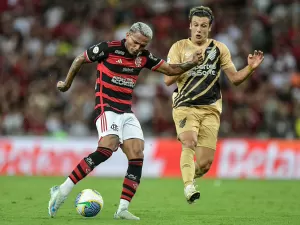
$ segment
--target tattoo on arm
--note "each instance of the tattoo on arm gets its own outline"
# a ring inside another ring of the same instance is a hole
[[[198,65],[197,64],[197,63],[189,61],[190,62],[187,62],[179,64],[169,64],[165,62],[155,71],[160,72],[168,76],[176,76],[180,75]]]
[[[73,81],[73,80],[79,71],[83,63],[87,62],[86,61],[83,53],[81,54],[75,58],[69,70],[66,78],[65,83],[70,87]]]
[[[198,64],[194,64],[196,63],[188,61],[190,62],[187,62],[179,64],[169,64],[169,66],[173,69],[172,73],[169,73],[165,75],[172,76],[176,76],[180,75],[185,72],[191,69],[197,65]]]
[[[188,71],[189,70],[195,66],[197,65],[193,62],[184,62],[186,63],[179,64],[179,66],[183,71],[184,72]]]

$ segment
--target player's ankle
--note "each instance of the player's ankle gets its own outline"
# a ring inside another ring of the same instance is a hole
[[[129,205],[130,202],[124,199],[120,199],[120,203],[117,211],[118,214],[120,212],[128,209]]]
[[[60,185],[60,191],[63,196],[65,196],[69,195],[69,194],[72,190],[75,185],[69,177],[68,177],[64,183]]]
[[[184,188],[187,188],[193,186],[193,181],[186,181],[188,182],[184,182]]]

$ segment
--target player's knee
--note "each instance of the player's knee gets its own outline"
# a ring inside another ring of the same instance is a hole
[[[128,159],[128,160],[137,159],[143,159],[144,157],[144,152],[143,154],[144,146],[144,141],[139,139],[127,139],[129,140],[125,140],[122,146],[122,149],[123,151],[126,155]]]
[[[110,135],[103,137],[98,143],[98,147],[102,147],[110,149],[114,151],[116,151],[118,149],[120,141],[119,143],[119,137],[115,135]]]
[[[130,160],[131,159],[143,159],[144,157],[144,152],[143,154],[144,146],[142,142],[132,142],[132,143],[129,149],[128,159]]]
[[[144,157],[143,148],[139,147],[133,147],[131,150],[131,155],[130,153],[131,157],[129,158],[134,159],[143,159]]]
[[[196,162],[198,165],[200,171],[204,174],[208,172],[211,167],[213,160],[211,159],[201,159],[201,160]]]
[[[189,148],[193,150],[195,150],[195,149],[197,145],[197,140],[189,139],[185,139],[187,140],[181,140],[181,141],[183,148]]]

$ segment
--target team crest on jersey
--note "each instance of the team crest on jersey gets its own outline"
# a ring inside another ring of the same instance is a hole
[[[208,56],[207,56],[210,60],[214,60],[215,59],[217,54],[217,50],[215,49],[213,50],[207,50],[208,54]]]
[[[142,65],[142,58],[141,57],[137,57],[135,60],[135,63],[136,67],[141,67]]]

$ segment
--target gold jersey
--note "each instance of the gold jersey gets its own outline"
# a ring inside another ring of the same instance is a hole
[[[174,92],[173,97],[173,107],[176,108],[181,106],[185,106],[189,107],[194,106],[211,106],[220,112],[222,111],[221,96],[219,81],[221,70],[223,70],[235,66],[232,62],[230,53],[226,45],[213,39],[208,39],[205,45],[200,46],[194,45],[190,39],[183,39],[173,44],[168,55],[168,63],[173,64],[179,64],[192,60],[192,54],[197,50],[202,50],[204,58],[204,62],[201,64],[186,72],[179,77],[177,81],[177,88]]]

